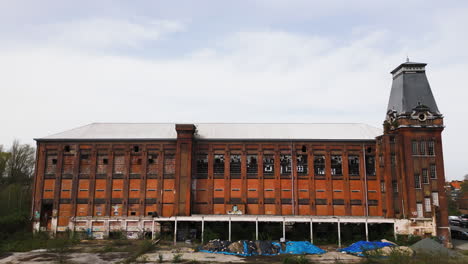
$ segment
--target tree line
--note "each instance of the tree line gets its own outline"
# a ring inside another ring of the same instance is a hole
[[[19,141],[15,140],[8,149],[1,145],[0,146],[0,217],[19,213],[28,215],[31,207],[31,194],[35,163],[35,148],[28,144],[21,144]]]

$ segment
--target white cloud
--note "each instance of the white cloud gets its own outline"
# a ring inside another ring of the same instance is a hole
[[[104,49],[124,47],[135,48],[151,41],[156,41],[172,33],[181,32],[185,30],[185,25],[179,21],[139,19],[130,20],[107,18],[90,18],[92,19],[78,20],[61,24],[52,24],[40,25],[36,28],[39,32],[43,33],[49,45],[53,45],[61,47],[81,49]]]

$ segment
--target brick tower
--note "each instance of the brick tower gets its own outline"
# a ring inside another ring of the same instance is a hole
[[[445,179],[441,135],[444,128],[442,116],[438,108],[425,73],[425,63],[417,63],[408,61],[398,66],[391,72],[393,79],[384,127],[384,134],[380,141],[383,157],[387,160],[384,175],[389,190],[386,194],[387,217],[395,217],[411,219],[415,226],[433,218],[433,226],[436,230],[437,235],[443,239],[445,244],[450,245],[447,204],[444,188]],[[422,226],[421,229],[428,228]]]

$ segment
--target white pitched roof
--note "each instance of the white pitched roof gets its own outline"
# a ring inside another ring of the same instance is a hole
[[[373,140],[378,136],[382,134],[382,130],[365,124],[355,123],[243,123],[201,123],[196,125],[196,138],[202,139],[225,140],[324,140]],[[175,128],[175,123],[94,123],[38,139],[39,140],[120,140],[177,139],[177,134]]]

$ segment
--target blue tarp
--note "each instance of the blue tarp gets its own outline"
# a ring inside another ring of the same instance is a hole
[[[288,241],[290,242],[286,242],[286,248],[283,250],[280,243],[274,242],[273,243],[274,245],[278,245],[281,249],[279,254],[322,254],[326,253],[326,251],[319,248],[307,241]]]
[[[388,246],[395,246],[394,244],[386,242],[374,241],[369,242],[365,241],[359,241],[355,243],[354,243],[348,247],[342,249],[338,249],[339,252],[344,252],[352,254],[356,254],[363,257],[362,252],[370,250],[373,250]]]

